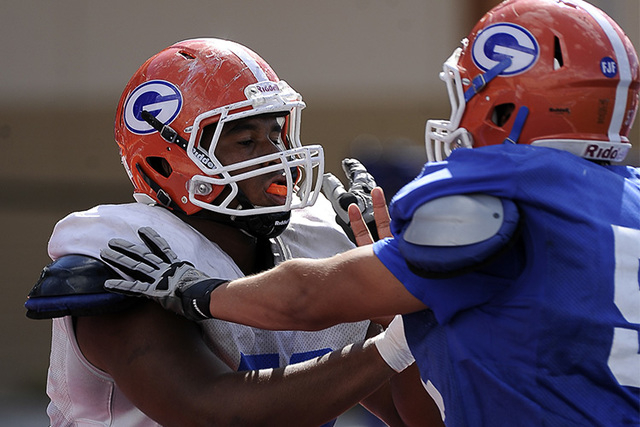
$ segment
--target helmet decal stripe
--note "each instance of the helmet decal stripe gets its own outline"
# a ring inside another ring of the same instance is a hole
[[[235,43],[231,42],[226,42],[226,47],[236,55],[250,70],[257,80],[257,82],[269,81],[270,80],[264,71],[251,55],[239,45]]]
[[[613,113],[608,132],[609,139],[613,142],[621,142],[621,138],[620,134],[625,114],[627,103],[628,90],[632,79],[629,61],[623,42],[618,34],[610,23],[597,8],[585,2],[580,2],[577,5],[585,9],[598,23],[610,41],[617,59],[617,65],[620,78],[617,87]]]

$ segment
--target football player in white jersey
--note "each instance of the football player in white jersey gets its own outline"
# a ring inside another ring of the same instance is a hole
[[[300,95],[278,76],[264,60],[243,45],[219,39],[195,39],[179,42],[154,55],[137,70],[124,90],[116,112],[115,135],[125,169],[134,186],[136,203],[99,206],[69,215],[57,224],[47,247],[54,262],[46,267],[26,303],[29,318],[53,318],[52,348],[46,393],[52,398],[47,410],[53,426],[80,425],[142,426],[173,425],[318,425],[329,422],[360,400],[389,425],[404,425],[392,402],[390,380],[418,373],[399,374],[374,358],[382,338],[351,347],[349,351],[330,353],[380,332],[379,326],[368,321],[343,324],[318,332],[266,331],[218,320],[188,321],[144,299],[113,294],[102,290],[104,279],[122,277],[99,260],[100,250],[112,238],[135,240],[140,227],[151,226],[164,236],[180,258],[211,276],[231,279],[253,274],[295,257],[327,257],[354,247],[335,220],[332,205],[319,191],[323,181],[323,152],[321,146],[302,146],[299,139],[300,113],[305,106]],[[190,307],[206,319],[207,305]]]

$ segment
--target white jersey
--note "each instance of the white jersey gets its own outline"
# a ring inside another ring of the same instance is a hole
[[[120,205],[101,205],[87,211],[70,214],[56,225],[49,243],[49,255],[53,260],[68,254],[87,255],[99,259],[99,252],[111,238],[118,237],[138,243],[137,228],[149,225],[165,238],[180,259],[187,260],[212,277],[224,279],[234,279],[244,275],[231,258],[216,245],[164,208],[133,203]],[[71,317],[53,319],[52,344],[47,386],[47,393],[51,400],[47,410],[53,426],[116,426],[137,427],[158,425],[134,406],[121,391],[109,375],[93,366],[83,356],[76,341]],[[365,338],[368,322],[345,324],[315,332],[293,331],[266,331],[219,320],[211,319],[200,322],[208,345],[231,369],[238,370],[280,367],[317,356]],[[314,206],[292,211],[290,224],[280,236],[271,241],[276,263],[295,257],[319,258],[331,256],[354,247],[333,219],[335,215],[329,202],[321,195]]]

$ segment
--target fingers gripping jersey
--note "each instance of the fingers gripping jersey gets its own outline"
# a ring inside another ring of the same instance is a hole
[[[393,238],[373,244],[376,255],[410,292],[432,310],[405,316],[405,332],[425,384],[440,404],[447,426],[494,426],[539,425],[585,426],[636,425],[640,423],[640,358],[639,354],[640,302],[640,169],[621,166],[601,166],[554,149],[509,144],[468,150],[456,150],[446,162],[427,164],[419,177],[395,195],[390,208],[395,233],[424,201],[452,194],[482,193],[516,202],[521,214],[522,234],[515,246],[494,262],[471,273],[448,279],[425,279],[409,272]]]
[[[243,276],[242,272],[228,255],[217,246],[165,209],[136,203],[121,205],[102,205],[88,211],[71,214],[57,224],[49,244],[49,254],[53,260],[70,253],[89,256],[99,259],[99,251],[113,236],[137,242],[137,229],[144,225],[153,227],[165,238],[179,258],[191,261],[195,266],[213,277],[231,279]],[[84,358],[75,339],[71,317],[53,319],[52,348],[47,388],[51,401],[47,410],[53,425],[67,425],[83,420],[106,425],[153,426],[158,425],[137,409],[120,390],[110,376],[94,367]],[[212,319],[200,322],[208,347],[234,370],[274,368],[309,359],[365,338],[368,322],[339,325],[318,332],[286,331],[266,331]],[[321,197],[314,206],[292,212],[290,226],[272,244],[276,261],[280,262],[293,257],[327,257],[354,247],[335,222],[332,208],[327,200]]]

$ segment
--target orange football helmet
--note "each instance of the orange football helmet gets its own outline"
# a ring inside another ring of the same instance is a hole
[[[134,196],[138,202],[161,205],[190,215],[207,210],[234,217],[243,217],[285,212],[313,204],[319,194],[324,166],[322,146],[302,146],[300,139],[300,114],[305,105],[300,95],[278,76],[260,56],[242,45],[221,39],[206,38],[181,41],[163,50],[146,61],[135,73],[124,90],[117,108],[115,124],[115,138],[120,148],[122,162],[134,186]],[[282,113],[283,130],[278,144],[279,152],[239,163],[224,165],[216,158],[215,149],[225,122],[268,113]],[[280,170],[287,181],[286,201],[283,205],[230,208],[230,203],[239,196],[238,181]],[[216,123],[212,139],[201,140],[204,127]],[[253,165],[269,165],[243,173],[235,172]],[[227,186],[231,191],[220,196]]]
[[[617,24],[601,10],[581,0],[507,0],[492,9],[477,23],[468,37],[444,64],[440,77],[446,84],[452,110],[450,120],[428,120],[426,130],[426,147],[429,160],[440,161],[458,147],[478,147],[508,142],[558,148],[591,160],[622,161],[631,146],[627,137],[637,112],[640,83],[638,57],[631,42]]]

